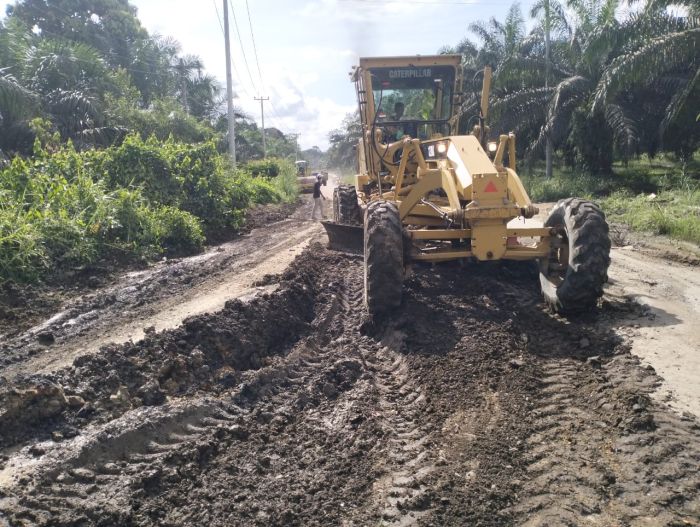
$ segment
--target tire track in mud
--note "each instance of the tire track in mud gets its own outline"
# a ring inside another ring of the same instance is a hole
[[[652,403],[649,395],[660,381],[652,369],[640,367],[638,360],[627,353],[625,344],[618,344],[614,349],[602,350],[607,357],[593,356],[584,362],[555,353],[540,355],[541,389],[533,409],[531,433],[527,439],[526,474],[519,502],[510,510],[519,525],[700,525],[700,446],[697,422],[682,418]]]
[[[409,367],[403,357],[391,348],[400,347],[403,335],[392,334],[390,345],[361,347],[364,359],[374,373],[373,382],[378,398],[378,408],[383,417],[382,424],[386,431],[385,440],[388,450],[386,459],[382,461],[384,475],[373,482],[373,493],[379,509],[379,515],[385,524],[401,526],[414,524],[416,520],[429,512],[430,500],[426,500],[426,477],[434,471],[435,456],[431,451],[431,430],[420,426],[420,415],[425,409],[425,396],[422,390],[411,378]]]
[[[360,258],[340,256],[314,245],[279,279],[278,291],[247,303],[233,302],[221,313],[191,319],[180,329],[148,337],[144,343],[118,348],[49,377],[38,376],[1,390],[5,394],[53,382],[66,396],[81,395],[94,411],[79,419],[80,409],[64,405],[58,415],[28,417],[44,399],[26,399],[28,416],[20,433],[0,432],[6,464],[0,479],[0,510],[12,525],[227,525],[692,525],[700,517],[698,467],[700,456],[697,422],[676,418],[647,397],[657,381],[653,372],[640,368],[620,341],[597,320],[562,320],[544,313],[537,304],[536,283],[525,273],[471,269],[463,270],[419,269],[407,286],[404,305],[387,319],[370,326],[362,318],[362,266]],[[138,395],[146,385],[163,392],[164,400],[145,405]],[[124,388],[132,403],[126,406],[111,399]],[[52,434],[72,428],[76,437],[51,440]],[[606,308],[598,318],[615,318],[614,309]]]

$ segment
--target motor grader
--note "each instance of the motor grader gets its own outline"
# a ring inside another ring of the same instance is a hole
[[[469,133],[459,134],[463,89],[460,55],[361,58],[350,74],[355,86],[363,134],[356,145],[358,171],[353,185],[341,185],[333,191],[333,221],[324,221],[331,248],[364,252],[364,299],[370,315],[378,315],[400,306],[406,267],[417,262],[433,263],[467,259],[485,263],[503,260],[536,261],[539,266],[541,288],[546,303],[556,312],[569,313],[592,308],[602,294],[609,263],[610,243],[605,215],[595,203],[574,197],[559,201],[543,223],[524,222],[538,214],[516,172],[516,139],[514,133],[502,134],[492,141],[486,124],[492,70],[485,67],[478,114]]]

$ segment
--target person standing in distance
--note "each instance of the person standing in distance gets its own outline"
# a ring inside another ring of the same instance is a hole
[[[314,203],[311,218],[313,220],[320,220],[324,219],[323,209],[323,205],[322,200],[326,199],[321,190],[322,181],[322,177],[319,173],[316,178],[313,189],[313,197]],[[317,210],[319,216],[321,216],[317,218]]]

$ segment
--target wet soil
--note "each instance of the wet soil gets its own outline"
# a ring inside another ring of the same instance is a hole
[[[650,396],[660,381],[653,368],[641,365],[616,327],[631,315],[644,316],[644,307],[623,297],[607,297],[595,314],[569,320],[547,314],[540,301],[536,276],[528,266],[457,266],[417,267],[406,285],[403,305],[383,320],[368,321],[362,314],[362,259],[325,250],[320,244],[311,244],[281,275],[266,277],[267,289],[248,299],[230,301],[218,312],[190,317],[181,327],[147,334],[142,341],[106,347],[100,353],[77,356],[71,365],[46,373],[13,377],[0,385],[0,525],[356,525],[697,525],[700,517],[700,428],[693,416],[679,416]]]

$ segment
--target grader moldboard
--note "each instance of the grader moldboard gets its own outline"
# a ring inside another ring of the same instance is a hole
[[[542,226],[518,226],[508,222],[516,218],[531,218],[538,213],[515,170],[515,134],[500,135],[497,141],[488,142],[487,113],[491,79],[491,68],[484,69],[480,114],[470,135],[458,135],[462,86],[461,59],[459,55],[363,58],[350,74],[355,84],[363,133],[357,145],[358,172],[354,186],[342,185],[333,191],[333,221],[324,222],[331,248],[364,252],[365,304],[372,317],[400,306],[405,267],[413,262],[441,262],[463,259],[491,262],[501,260],[538,261],[541,287],[546,302],[554,312],[569,313],[591,309],[602,294],[609,264],[610,243],[605,215],[596,204],[575,197],[559,201]]]

